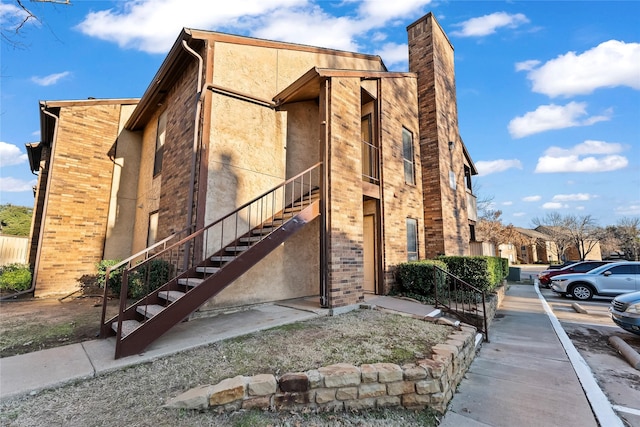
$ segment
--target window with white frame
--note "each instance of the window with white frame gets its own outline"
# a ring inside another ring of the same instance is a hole
[[[408,261],[414,261],[419,259],[418,244],[418,223],[417,219],[411,218],[406,218],[407,236],[407,247]]]
[[[162,167],[164,146],[166,133],[167,116],[167,112],[166,110],[159,116],[158,120],[156,138],[154,165],[153,175],[154,177],[161,173]]]
[[[402,132],[403,151],[404,171],[405,183],[413,185],[415,184],[415,166],[414,153],[413,136],[410,131],[403,127]]]

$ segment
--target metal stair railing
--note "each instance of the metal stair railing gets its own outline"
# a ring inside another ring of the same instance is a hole
[[[150,297],[154,290],[180,278],[187,277],[198,269],[201,277],[205,279],[221,270],[226,263],[238,255],[239,243],[242,239],[254,244],[265,239],[289,218],[293,218],[297,212],[312,204],[317,198],[322,176],[322,161],[239,207],[232,212],[181,239],[175,241],[184,230],[169,237],[109,268],[105,278],[105,294],[101,324],[101,337],[107,337],[111,323],[118,323],[116,340],[120,341],[123,335],[122,327],[123,313],[133,307],[146,304],[145,299]],[[118,314],[105,324],[108,286],[109,281],[116,271],[122,274],[122,279]],[[131,285],[138,287],[138,293],[147,295],[127,308],[127,297]],[[219,266],[212,266],[211,258],[220,258]],[[273,220],[277,214],[283,216],[279,223]]]
[[[488,324],[485,293],[481,290],[468,283],[456,276],[434,265],[432,277],[434,281],[433,286],[435,298],[435,308],[441,307],[464,322],[474,326],[484,335],[484,339],[489,342]]]

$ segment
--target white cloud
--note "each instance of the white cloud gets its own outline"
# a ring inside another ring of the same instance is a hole
[[[522,198],[522,201],[527,202],[535,202],[540,201],[542,197],[538,195],[533,195],[535,196],[527,196]]]
[[[540,61],[536,60],[526,60],[528,61],[519,62],[515,64],[515,67],[516,71],[529,71],[533,69],[540,64]]]
[[[609,109],[603,115],[597,116],[593,116],[580,120],[581,117],[587,115],[586,109],[587,105],[585,102],[571,102],[564,106],[552,104],[539,106],[535,111],[527,113],[523,116],[512,119],[508,126],[509,131],[512,137],[519,138],[546,131],[571,127],[591,125],[600,121],[608,121],[612,113]]]
[[[640,216],[640,202],[633,202],[628,205],[622,206],[617,207],[615,210],[616,215],[631,216]]]
[[[586,140],[582,143],[578,144],[573,147],[568,149],[552,146],[545,151],[545,155],[552,156],[581,155],[597,154],[600,155],[616,154],[622,152],[624,149],[624,145],[617,143],[609,143],[604,141],[590,140]]]
[[[26,162],[28,158],[27,154],[21,152],[20,148],[15,145],[8,143],[0,141],[0,167],[2,167],[20,164]]]
[[[371,22],[371,25],[379,26],[384,24],[390,20],[416,15],[416,11],[431,3],[431,0],[395,0],[393,1],[361,1],[358,11],[363,20]]]
[[[388,67],[392,65],[405,64],[408,62],[408,45],[406,44],[387,43],[383,45],[381,50],[376,52],[383,60],[383,61]]]
[[[504,159],[497,159],[499,160],[487,161],[482,161],[474,162],[478,170],[478,175],[488,175],[493,173],[502,172],[509,169],[513,168],[522,169],[522,165],[520,161],[516,159],[512,159],[508,160]]]
[[[512,201],[506,201],[501,204],[505,206],[509,206],[513,205],[513,202]]]
[[[417,10],[429,4],[432,0],[399,0],[391,2],[375,1],[360,2],[356,15],[337,17],[327,13],[312,0],[248,0],[218,3],[212,8],[210,0],[130,0],[125,2],[117,2],[114,8],[89,13],[76,28],[87,35],[116,43],[123,48],[132,48],[151,53],[163,53],[168,50],[183,27],[230,32],[268,39],[353,51],[359,50],[356,37],[368,32],[394,23],[398,18],[415,15]],[[380,39],[380,32],[368,35]]]
[[[298,6],[308,6],[307,0],[251,0],[220,2],[213,8],[210,0],[131,0],[117,3],[113,8],[89,13],[77,27],[84,34],[104,40],[117,43],[121,48],[133,48],[152,53],[163,53],[168,50],[183,27],[206,29],[234,27],[248,28],[253,20],[261,18],[279,10],[285,10]]]
[[[625,168],[629,163],[627,158],[618,154],[626,148],[620,143],[609,143],[602,141],[588,140],[571,148],[567,149],[552,146],[545,151],[543,156],[539,158],[535,171],[537,173],[576,172],[607,172]]]
[[[12,4],[4,3],[0,3],[0,24],[3,28],[3,33],[5,30],[14,31],[23,23],[32,23],[38,25],[38,21],[34,18],[27,19],[29,15],[25,10]]]
[[[576,194],[559,194],[553,196],[552,201],[558,202],[569,201],[589,201],[596,196],[586,193],[578,193]]]
[[[526,215],[526,213],[524,212],[517,212],[512,214],[514,215],[512,216],[517,217],[521,217]]]
[[[353,36],[364,28],[360,23],[350,17],[335,17],[326,13],[317,6],[309,10],[300,10],[284,9],[273,12],[270,16],[262,17],[262,22],[258,22],[252,33],[253,36],[265,39],[293,42],[303,44],[352,51],[358,50],[358,46]]]
[[[538,68],[528,70],[527,77],[532,83],[532,91],[552,97],[582,95],[589,94],[600,88],[610,88],[620,86],[626,86],[640,90],[640,43],[627,43],[615,40],[610,40],[580,54],[569,52],[547,62]]]
[[[72,74],[68,71],[64,71],[64,72],[52,74],[42,77],[32,76],[31,81],[41,86],[49,86],[55,84],[60,80]]]
[[[569,205],[560,203],[561,202],[546,202],[548,203],[544,203],[542,206],[543,209],[565,209],[569,208]]]
[[[36,185],[37,180],[26,181],[10,177],[0,177],[0,191],[9,192],[24,192],[33,190],[33,186]]]
[[[601,158],[589,157],[581,159],[577,156],[556,157],[544,156],[539,159],[535,171],[537,173],[573,172],[585,172],[589,173],[596,172],[607,172],[625,168],[628,164],[628,160],[624,157],[615,155],[616,156],[606,156]]]
[[[461,30],[451,32],[452,35],[463,37],[480,37],[489,35],[495,33],[497,29],[505,27],[508,28],[516,28],[520,25],[525,24],[529,22],[525,15],[521,14],[511,14],[504,12],[495,12],[495,13],[474,18],[468,20],[454,25],[454,26],[461,27]]]

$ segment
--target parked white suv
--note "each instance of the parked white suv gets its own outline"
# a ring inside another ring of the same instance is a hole
[[[553,277],[551,287],[554,292],[564,296],[571,296],[580,300],[586,300],[591,299],[594,295],[609,296],[614,296],[635,291],[640,290],[640,262],[625,261],[606,264],[596,268],[586,273],[577,273],[560,275]]]

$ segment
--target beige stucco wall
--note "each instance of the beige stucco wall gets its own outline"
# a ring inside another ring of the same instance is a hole
[[[214,83],[264,99],[271,99],[278,93],[286,88],[306,72],[314,67],[344,69],[383,71],[382,64],[377,60],[358,57],[333,55],[326,53],[303,51],[256,46],[238,45],[220,42],[216,42],[214,49]]]
[[[136,253],[146,248],[147,244],[148,222],[150,213],[158,210],[159,206],[161,176],[154,178],[153,173],[157,126],[157,122],[160,112],[156,112],[154,116],[146,126],[142,132],[141,145],[141,154],[138,179],[134,231],[132,242],[132,253]]]
[[[111,196],[104,252],[103,259],[123,259],[128,257],[131,253],[133,243],[136,207],[141,150],[141,134],[125,130],[124,125],[135,108],[135,105],[123,105],[120,112],[119,131],[115,155],[113,159],[114,167],[111,189]]]
[[[320,124],[318,103],[314,101],[294,103],[282,107],[279,111],[216,93],[208,93],[212,101],[205,225],[220,218],[244,203],[315,164],[321,159],[319,141]],[[341,57],[315,52],[306,52],[254,46],[243,46],[217,42],[214,48],[214,84],[258,98],[269,100],[313,67],[382,70],[380,61],[353,57]],[[317,219],[276,250],[220,294],[207,303],[204,309],[239,304],[254,303],[319,294],[319,233]],[[213,231],[209,241],[214,242],[220,240],[220,231]],[[251,219],[244,217],[239,232],[245,231]]]

